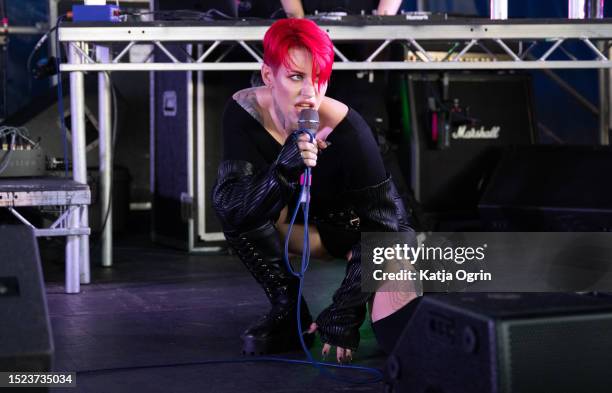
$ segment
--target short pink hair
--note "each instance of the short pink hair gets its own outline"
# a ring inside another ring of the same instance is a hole
[[[318,71],[319,75],[318,88],[329,80],[331,73],[334,57],[333,45],[328,35],[312,21],[307,19],[287,18],[289,19],[281,19],[272,24],[265,34],[263,42],[264,50],[264,63],[271,67],[275,72],[282,63],[286,68],[291,68],[289,53],[289,49],[301,47],[304,48],[311,54],[313,62],[312,76],[314,81]]]

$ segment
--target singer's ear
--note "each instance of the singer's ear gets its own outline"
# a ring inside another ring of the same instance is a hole
[[[273,71],[271,67],[264,63],[263,65],[262,63],[261,73],[262,79],[264,83],[267,87],[272,87],[273,85]]]

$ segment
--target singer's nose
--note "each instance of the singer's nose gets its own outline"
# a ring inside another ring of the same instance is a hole
[[[315,88],[313,83],[311,79],[309,78],[304,78],[304,82],[302,86],[301,93],[301,94],[307,98],[311,98],[315,96]]]

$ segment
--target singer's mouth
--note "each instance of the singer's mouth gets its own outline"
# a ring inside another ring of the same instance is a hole
[[[314,108],[314,105],[310,103],[299,103],[295,106],[300,109],[309,109]]]

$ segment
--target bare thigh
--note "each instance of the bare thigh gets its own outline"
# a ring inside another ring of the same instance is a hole
[[[373,323],[392,314],[404,306],[418,297],[417,292],[389,292],[377,291],[371,301],[370,305],[371,319]]]
[[[310,252],[311,257],[319,259],[332,259],[332,257],[323,245],[320,234],[314,225],[310,225],[308,230],[309,234]],[[289,240],[289,252],[296,254],[300,254],[303,252],[304,230],[304,225],[295,224],[292,229]],[[276,222],[276,226],[281,235],[282,239],[286,238],[290,226],[285,222],[288,214],[288,209],[286,206],[281,212],[278,221]]]

